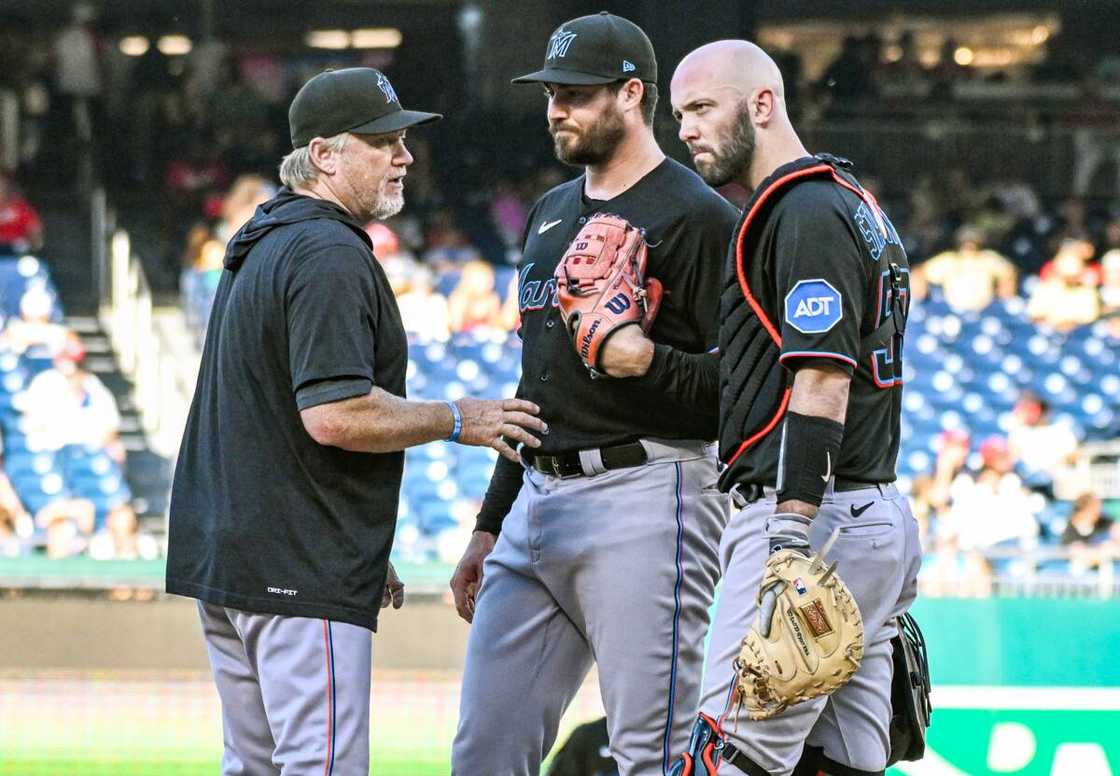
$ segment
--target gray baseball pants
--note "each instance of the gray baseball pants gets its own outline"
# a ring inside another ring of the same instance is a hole
[[[757,764],[776,776],[790,773],[799,760],[804,744],[823,748],[828,759],[855,769],[875,772],[884,769],[889,749],[890,696],[892,669],[890,640],[896,633],[894,618],[904,613],[916,597],[916,577],[922,560],[917,527],[906,498],[891,484],[835,493],[830,483],[810,530],[810,545],[819,549],[836,527],[841,532],[826,560],[838,562],[837,573],[850,588],[860,609],[865,629],[865,651],[861,666],[848,684],[829,696],[795,705],[776,717],[761,721],[748,720],[745,713],[737,714],[731,698],[734,676],[732,662],[738,654],[741,640],[757,619],[757,594],[769,548],[766,518],[776,510],[775,496],[770,490],[759,500],[747,504],[731,520],[720,544],[722,588],[711,633],[701,705],[703,711],[720,721],[723,735]],[[740,775],[740,771],[725,762],[720,773]]]
[[[221,764],[222,776],[369,776],[369,723],[372,638],[369,629],[345,623],[318,619],[243,612],[199,601],[198,606],[209,657],[222,708],[224,748]]]
[[[711,444],[643,441],[651,460],[644,465],[562,480],[529,469],[492,553],[484,563],[484,575],[469,636],[457,734],[453,746],[453,773],[462,776],[535,776],[554,742],[562,714],[595,661],[607,716],[611,750],[622,776],[662,775],[674,754],[685,747],[698,706],[703,643],[718,573],[718,542],[728,517],[729,499],[716,489],[716,457]]]

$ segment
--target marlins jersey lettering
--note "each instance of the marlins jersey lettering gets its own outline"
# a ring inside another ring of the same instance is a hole
[[[541,454],[600,447],[645,437],[712,440],[716,434],[716,406],[694,407],[688,413],[672,406],[663,388],[644,378],[592,380],[572,344],[559,311],[553,270],[588,217],[600,212],[616,214],[645,231],[650,248],[648,270],[665,285],[665,297],[650,335],[654,341],[688,353],[704,353],[715,346],[718,326],[718,277],[730,230],[737,215],[733,206],[708,189],[693,172],[668,158],[638,183],[607,203],[585,199],[582,176],[549,192],[535,206],[527,223],[518,292],[523,348],[520,397],[536,402],[549,423],[551,432],[542,439]]]
[[[739,211],[705,184],[697,174],[668,158],[637,183],[606,203],[586,199],[583,175],[548,192],[534,206],[525,229],[518,293],[521,318],[522,374],[517,396],[536,402],[551,429],[535,452],[546,455],[605,447],[642,438],[712,440],[718,436],[718,363],[705,355],[716,349],[719,333],[719,290],[722,262]],[[649,336],[657,346],[649,372],[641,378],[592,380],[569,338],[559,308],[553,271],[588,217],[600,212],[615,214],[644,231],[649,248],[648,272],[664,285],[663,301]],[[523,469],[515,463],[499,459],[479,515],[478,526],[496,532],[522,486]]]

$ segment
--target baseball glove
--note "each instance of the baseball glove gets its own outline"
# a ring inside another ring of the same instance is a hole
[[[751,719],[764,719],[777,715],[791,705],[833,692],[843,686],[859,667],[863,654],[863,621],[857,605],[849,589],[835,573],[836,563],[827,568],[822,560],[839,532],[835,532],[819,553],[811,557],[790,549],[776,551],[768,559],[759,593],[759,622],[748,633],[735,660],[737,701],[743,705]]]
[[[648,251],[643,232],[618,216],[597,213],[587,221],[560,260],[554,274],[557,282],[559,306],[567,329],[579,356],[594,377],[603,376],[598,364],[602,350],[608,338],[625,325],[639,324],[646,333],[652,325],[662,298],[663,288],[658,280],[645,277]]]

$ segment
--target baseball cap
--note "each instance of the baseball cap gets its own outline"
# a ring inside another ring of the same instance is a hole
[[[305,146],[315,137],[330,137],[346,131],[359,134],[374,134],[394,132],[413,126],[430,123],[443,117],[439,114],[403,109],[396,93],[386,76],[375,68],[356,67],[322,72],[310,79],[297,93],[289,109],[289,125],[293,149]]]
[[[561,24],[552,34],[548,41],[543,69],[513,79],[511,83],[552,83],[576,85],[595,85],[633,78],[652,83],[657,82],[657,66],[652,44],[641,28],[627,19],[603,11],[597,14],[579,17]]]

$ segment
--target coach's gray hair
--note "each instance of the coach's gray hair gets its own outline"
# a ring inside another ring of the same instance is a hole
[[[282,159],[279,170],[279,176],[282,183],[290,188],[305,187],[315,183],[318,177],[318,170],[310,158],[309,145],[293,150]],[[341,151],[346,140],[348,134],[344,132],[324,139],[327,148],[334,151]]]

